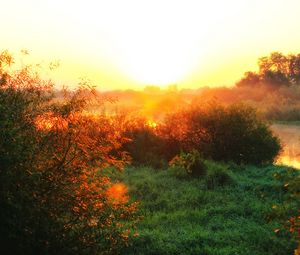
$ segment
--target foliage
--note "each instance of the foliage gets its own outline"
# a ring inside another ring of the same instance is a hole
[[[180,111],[180,110],[172,113],[166,114],[162,123],[158,127],[158,135],[163,138],[164,144],[164,154],[167,160],[169,161],[181,152],[186,150],[185,145],[187,137],[186,136],[186,131],[188,127],[189,123],[188,123],[186,118],[185,111]]]
[[[291,54],[286,56],[279,52],[273,52],[269,56],[261,57],[258,62],[259,69],[258,73],[252,72],[246,72],[241,80],[237,82],[237,86],[260,86],[264,85],[271,86],[274,88],[281,86],[300,85],[300,54]]]
[[[8,52],[3,52],[0,56],[0,185],[0,232],[1,248],[7,254],[116,254],[120,248],[127,244],[133,226],[136,220],[135,213],[137,204],[128,202],[125,188],[116,188],[109,178],[102,173],[103,168],[112,165],[121,168],[128,159],[126,154],[119,150],[125,139],[115,130],[113,121],[103,116],[96,118],[82,113],[88,102],[87,94],[89,90],[83,87],[72,93],[66,93],[65,99],[61,101],[53,100],[53,82],[41,79],[37,71],[31,66],[25,66],[20,70],[13,68],[13,59]]]
[[[186,174],[191,176],[194,177],[200,177],[205,175],[206,173],[206,166],[204,163],[204,161],[200,155],[198,151],[194,151],[190,153],[180,153],[180,155],[174,157],[169,163],[170,166],[174,169],[182,169]]]
[[[165,166],[166,162],[164,151],[164,142],[160,136],[156,132],[155,127],[153,127],[147,122],[145,118],[132,117],[128,118],[123,119],[123,135],[128,139],[126,143],[123,144],[123,150],[127,151],[131,157],[133,165],[145,165],[152,166],[156,168],[160,168]]]
[[[182,131],[178,131],[182,134],[173,135],[174,143],[180,144],[181,150],[186,151],[196,150],[202,153],[205,158],[209,158],[220,161],[232,161],[239,164],[263,164],[272,163],[279,152],[281,147],[278,138],[274,136],[266,123],[258,117],[254,109],[243,104],[234,104],[226,107],[215,103],[207,105],[194,107],[179,113],[174,113],[171,119],[179,119],[182,123]],[[172,122],[165,122],[165,129],[171,131],[173,128]]]
[[[272,207],[273,209],[273,216],[280,216],[284,215],[288,220],[283,221],[282,225],[290,232],[296,235],[298,243],[298,253],[300,249],[300,179],[299,170],[292,168],[288,168],[283,171],[277,172],[273,175],[275,179],[281,181],[282,185],[282,189],[284,192],[285,203],[280,205],[276,204]],[[282,228],[277,230],[280,232],[285,230]],[[294,206],[292,207],[290,206],[291,202]]]

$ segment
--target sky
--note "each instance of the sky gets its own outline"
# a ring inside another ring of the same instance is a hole
[[[179,88],[198,88],[204,86],[231,86],[248,70],[256,70],[257,59],[274,51],[285,53],[300,53],[300,21],[299,16],[300,4],[298,0],[168,0],[26,0],[0,0],[1,11],[0,20],[1,27],[0,50],[8,49],[16,56],[21,49],[27,49],[30,53],[29,61],[42,62],[59,60],[60,66],[53,74],[53,78],[57,83],[72,86],[77,83],[80,77],[87,77],[100,89],[141,89],[147,85],[166,86],[170,84],[177,84]]]

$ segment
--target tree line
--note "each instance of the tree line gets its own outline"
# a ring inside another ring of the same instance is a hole
[[[241,80],[235,84],[240,87],[247,86],[257,86],[266,85],[274,87],[283,86],[300,85],[300,54],[293,54],[285,55],[279,52],[272,52],[269,56],[265,56],[258,59],[258,72],[249,71],[245,73]]]

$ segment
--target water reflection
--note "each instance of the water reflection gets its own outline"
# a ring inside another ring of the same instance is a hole
[[[273,126],[272,124],[272,129],[276,135],[278,135],[281,140],[283,146],[283,150],[277,161],[278,164],[282,164],[294,167],[300,169],[300,125],[292,124],[293,125],[287,124],[274,124]]]

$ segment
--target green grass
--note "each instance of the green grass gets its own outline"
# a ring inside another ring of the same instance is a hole
[[[273,124],[289,125],[296,126],[300,126],[300,121],[274,121]]]
[[[274,230],[282,227],[282,216],[278,216],[272,207],[274,205],[281,205],[286,195],[282,183],[273,177],[275,172],[285,172],[285,167],[271,166],[262,168],[229,166],[217,164],[212,162],[207,162],[208,168],[208,175],[199,179],[194,179],[180,175],[170,169],[166,170],[156,170],[149,168],[127,168],[125,172],[115,177],[122,180],[128,185],[132,199],[140,201],[140,214],[144,217],[138,226],[139,236],[133,239],[133,244],[122,251],[122,254],[171,254],[242,255],[282,254],[283,255],[292,254],[296,246],[296,242],[288,232],[283,230],[276,234]],[[222,176],[227,175],[225,183],[221,183],[217,180],[212,186],[207,184],[212,182],[206,180],[215,178],[217,172],[223,172]],[[288,211],[289,205],[285,204],[284,208]]]

